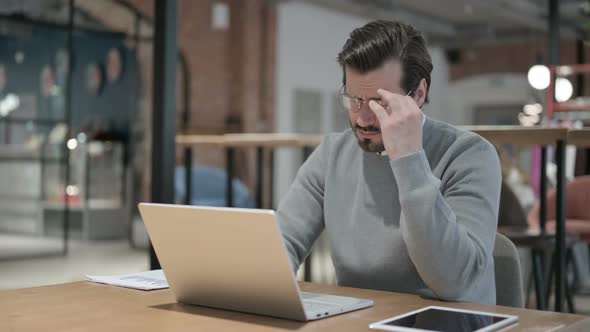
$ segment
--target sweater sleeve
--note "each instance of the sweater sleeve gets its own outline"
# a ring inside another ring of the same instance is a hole
[[[325,168],[324,161],[327,143],[325,139],[314,151],[299,169],[293,183],[282,199],[277,210],[277,217],[286,248],[294,271],[296,272],[299,266],[304,260],[324,228],[324,190]]]
[[[459,300],[475,286],[486,270],[493,262],[492,255],[497,225],[501,177],[498,157],[492,145],[479,136],[467,134],[458,139],[451,151],[451,160],[443,177],[443,182],[433,175],[424,151],[412,154],[390,162],[397,182],[402,213],[400,228],[410,256],[421,278],[438,297],[445,300]]]

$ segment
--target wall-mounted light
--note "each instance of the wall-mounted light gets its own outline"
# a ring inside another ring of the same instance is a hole
[[[23,63],[25,59],[25,55],[23,51],[16,51],[14,55],[15,62],[18,64],[22,64]]]
[[[85,143],[87,139],[87,135],[83,132],[82,132],[77,135],[77,141],[80,143]]]
[[[217,30],[228,30],[230,26],[230,9],[229,5],[225,2],[219,1],[215,1],[212,6],[211,19],[211,25],[212,29]]]
[[[530,103],[532,104],[527,104],[523,106],[523,112],[527,115],[536,115],[541,114],[543,110],[543,106],[539,103]]]
[[[78,196],[80,192],[78,186],[74,185],[70,185],[66,186],[66,194],[69,196]]]
[[[76,149],[78,145],[78,141],[74,138],[67,140],[67,146],[69,150],[74,150]]]
[[[518,114],[518,119],[521,126],[529,127],[534,126],[538,124],[540,120],[540,116],[538,115],[528,115],[521,112],[521,113]]]
[[[543,111],[543,106],[539,103],[530,103],[523,106],[523,111],[518,114],[518,118],[519,122],[522,126],[533,126],[539,123],[541,119],[540,115]]]
[[[9,93],[1,100],[0,101],[0,117],[5,117],[20,106],[20,99],[17,95],[10,93]]]

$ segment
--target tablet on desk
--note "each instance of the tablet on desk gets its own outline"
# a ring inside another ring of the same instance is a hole
[[[507,315],[488,312],[475,311],[435,306],[430,306],[421,309],[371,324],[368,326],[372,329],[401,332],[416,332],[420,331],[437,332],[491,332],[507,326],[513,324],[518,321],[518,316]]]

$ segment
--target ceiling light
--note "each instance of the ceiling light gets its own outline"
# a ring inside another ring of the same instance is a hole
[[[566,78],[558,78],[556,79],[555,90],[555,98],[557,102],[564,102],[568,100],[572,97],[573,93],[573,86],[571,82]]]
[[[529,84],[535,89],[540,90],[544,90],[549,86],[550,80],[550,72],[548,67],[543,65],[533,65],[529,70],[527,76]]]

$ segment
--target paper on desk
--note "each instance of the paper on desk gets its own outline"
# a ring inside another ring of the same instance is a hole
[[[153,270],[144,272],[112,276],[96,276],[86,275],[86,280],[99,283],[128,288],[144,290],[152,290],[168,288],[168,283],[162,270]]]

